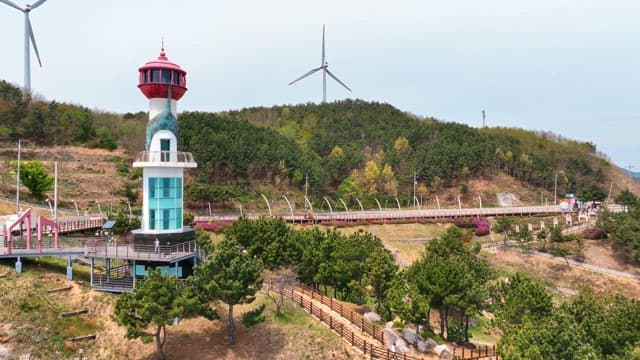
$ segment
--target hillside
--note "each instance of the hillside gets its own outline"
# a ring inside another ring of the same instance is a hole
[[[284,193],[300,204],[306,187],[320,208],[326,196],[355,208],[359,199],[368,209],[376,206],[375,199],[384,204],[412,204],[415,178],[415,195],[426,207],[433,203],[436,195],[443,206],[456,207],[458,194],[465,206],[474,206],[479,194],[487,206],[497,204],[496,195],[503,192],[513,193],[524,205],[551,201],[554,194],[577,193],[594,186],[607,193],[612,184],[613,195],[631,184],[630,178],[606,160],[593,144],[566,139],[556,134],[501,128],[476,128],[408,114],[387,104],[350,100],[328,104],[261,107],[218,113],[185,112],[180,115],[180,149],[194,153],[199,168],[187,173],[186,203],[195,212],[203,211],[209,203],[218,208],[237,208],[239,202],[250,208],[261,207],[260,194],[264,194],[278,205]],[[15,143],[22,138],[25,158],[43,161],[52,174],[54,159],[61,167],[60,200],[72,208],[71,200],[79,201],[84,210],[95,211],[95,202],[117,204],[128,197],[134,204],[140,184],[137,175],[130,167],[134,154],[143,149],[146,113],[118,114],[95,111],[79,106],[34,99],[23,99],[19,89],[5,82],[0,82],[0,155],[3,177],[0,189],[4,197],[14,197],[15,176],[10,169],[16,157]]]

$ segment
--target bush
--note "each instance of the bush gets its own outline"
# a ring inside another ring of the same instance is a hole
[[[217,233],[221,232],[227,227],[233,224],[233,221],[217,221],[215,222],[199,222],[195,223],[194,228]]]
[[[485,236],[490,234],[490,229],[489,225],[481,225],[483,226],[478,226],[475,231],[475,235],[478,236]]]
[[[260,323],[265,321],[265,317],[263,313],[265,309],[265,303],[256,308],[242,315],[242,322],[245,327],[249,327]]]
[[[607,237],[606,233],[599,228],[592,228],[585,230],[583,233],[583,237],[586,239],[602,239]]]
[[[454,225],[455,225],[460,228],[471,228],[475,227],[475,225],[472,219],[468,218],[457,218],[453,220]]]

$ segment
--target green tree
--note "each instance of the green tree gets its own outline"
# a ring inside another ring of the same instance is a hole
[[[601,358],[579,327],[572,320],[569,316],[560,313],[552,316],[548,316],[536,321],[527,321],[513,331],[506,333],[498,343],[498,353],[504,360],[544,360],[548,359],[567,360],[596,360]]]
[[[176,318],[187,318],[202,315],[210,319],[215,319],[217,314],[198,302],[193,290],[181,283],[177,278],[168,276],[161,273],[160,269],[150,271],[144,282],[139,282],[132,292],[123,294],[117,299],[112,317],[118,324],[125,326],[126,330],[126,337],[130,339],[139,338],[145,343],[155,340],[157,359],[163,360],[165,356],[163,347],[166,340],[166,327],[174,323]],[[149,327],[153,327],[153,331],[149,331]]]
[[[430,313],[429,298],[422,294],[415,285],[416,284],[408,279],[413,275],[405,270],[397,274],[397,275],[387,292],[384,303],[392,314],[402,319],[415,324],[417,330],[420,325],[425,325],[430,329],[429,317]]]
[[[522,324],[526,320],[538,321],[543,318],[550,315],[553,309],[552,298],[547,292],[543,284],[522,272],[517,272],[514,275],[492,287],[490,292],[493,306],[493,311],[496,317],[496,323],[503,331],[507,331]]]
[[[230,346],[235,344],[235,326],[233,311],[235,305],[252,303],[255,299],[255,295],[262,286],[262,279],[261,274],[263,269],[262,260],[253,257],[235,241],[225,238],[215,249],[212,255],[203,263],[194,268],[195,281],[203,295],[203,299],[210,301],[219,300],[228,305],[227,322],[228,337]]]
[[[494,232],[498,233],[502,233],[504,236],[504,246],[507,247],[507,240],[509,233],[513,230],[514,221],[511,217],[502,216],[497,218],[496,222],[491,228]]]
[[[491,273],[487,263],[479,257],[480,247],[472,244],[467,245],[463,243],[463,232],[456,227],[452,227],[439,239],[435,239],[429,242],[421,259],[413,263],[408,270],[408,276],[409,282],[413,282],[421,295],[429,300],[430,308],[438,308],[440,312],[440,335],[447,338],[450,336],[448,325],[449,313],[451,309],[457,309],[461,315],[461,323],[468,323],[467,315],[482,308],[486,298],[486,284],[490,277]],[[468,340],[468,329],[466,325],[464,336]]]
[[[54,179],[48,175],[47,171],[41,162],[37,161],[24,161],[20,163],[20,180],[29,190],[34,197],[39,200],[43,199],[44,193],[51,190],[54,182]],[[17,162],[12,164],[17,172]]]
[[[365,261],[364,270],[364,283],[371,286],[376,300],[376,312],[380,312],[381,305],[386,293],[393,283],[398,267],[389,251],[382,247],[378,247],[371,253]]]
[[[586,201],[604,201],[607,197],[607,192],[598,185],[591,185],[584,188],[579,192],[577,194],[578,197]]]
[[[615,197],[614,201],[618,204],[623,205],[629,207],[633,207],[637,205],[638,203],[638,197],[630,191],[628,189],[624,189]]]

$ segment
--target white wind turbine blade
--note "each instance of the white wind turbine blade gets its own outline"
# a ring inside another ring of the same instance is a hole
[[[24,9],[20,7],[16,4],[11,1],[7,0],[0,0],[0,2],[1,2],[18,10],[22,12],[24,12]]]
[[[31,10],[32,10],[38,7],[43,4],[43,3],[48,0],[40,0],[31,5]]]
[[[313,69],[296,79],[287,84],[290,85],[291,85],[300,80],[322,69],[323,69],[323,67],[320,67]]]
[[[37,46],[29,18],[27,12],[26,21],[27,21],[29,34],[28,34],[36,54],[40,67],[42,67],[42,63],[40,58]]]
[[[322,54],[321,63],[321,67],[325,65],[325,26],[323,23],[322,45]]]
[[[325,70],[327,74],[339,83],[349,91],[352,92],[352,90],[346,85],[341,81],[333,74],[326,68],[323,70]]]

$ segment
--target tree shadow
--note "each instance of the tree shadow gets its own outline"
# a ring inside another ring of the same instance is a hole
[[[276,359],[286,344],[285,338],[282,330],[269,323],[263,323],[247,328],[236,320],[236,343],[233,347],[228,344],[227,329],[224,321],[210,321],[203,318],[184,320],[177,326],[171,326],[167,328],[168,337],[164,347],[166,359],[194,360],[223,359]],[[156,354],[154,352],[143,358],[145,360],[156,360]]]

